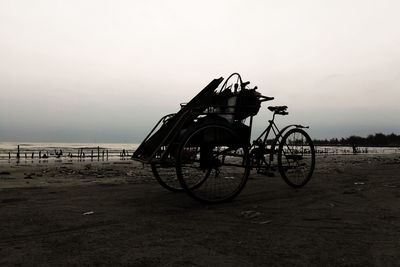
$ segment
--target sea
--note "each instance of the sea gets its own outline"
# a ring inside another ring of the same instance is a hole
[[[140,145],[136,143],[64,143],[42,142],[0,142],[0,161],[17,159],[18,147],[19,146],[20,159],[39,159],[39,153],[42,160],[44,158],[49,159],[55,158],[59,159],[68,158],[72,159],[77,158],[94,158],[109,159],[128,158],[137,148]]]
[[[64,159],[73,160],[91,159],[104,160],[111,160],[128,159],[137,148],[140,145],[136,143],[64,143],[42,142],[0,142],[0,163],[15,161],[17,159],[18,147],[19,145],[19,151],[20,159],[31,160],[45,159],[50,161],[54,159],[60,160]],[[337,154],[354,154],[351,146],[315,146],[316,155]],[[357,147],[357,154],[400,154],[400,147]]]

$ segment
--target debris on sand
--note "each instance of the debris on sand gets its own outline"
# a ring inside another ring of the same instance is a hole
[[[24,175],[24,179],[33,179],[33,177],[32,176],[36,174],[34,173],[24,173],[25,177]]]
[[[255,218],[261,215],[261,213],[253,210],[250,210],[246,211],[242,211],[240,214],[246,218]]]
[[[397,186],[395,185],[384,184],[383,186],[386,187],[393,188],[397,188]]]
[[[356,193],[356,190],[352,189],[348,189],[350,190],[346,190],[342,193],[345,194],[352,194]]]
[[[91,164],[87,164],[84,166],[85,170],[90,170],[92,168]]]
[[[260,224],[268,224],[272,222],[272,220],[265,220],[267,221],[262,221],[258,223]]]

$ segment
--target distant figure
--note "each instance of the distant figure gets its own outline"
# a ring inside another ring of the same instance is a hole
[[[357,149],[354,143],[352,145],[353,154],[356,154],[357,153]]]
[[[55,154],[57,158],[60,158],[62,155],[62,151],[61,148],[59,152],[55,151]]]

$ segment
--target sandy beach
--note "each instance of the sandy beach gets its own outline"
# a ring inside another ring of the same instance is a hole
[[[0,265],[111,265],[158,266],[397,266],[400,261],[400,154],[383,155],[365,154],[361,155],[318,155],[316,169],[312,180],[304,188],[295,190],[286,185],[277,172],[274,177],[261,176],[253,172],[244,190],[233,202],[217,205],[203,205],[193,200],[183,193],[172,193],[160,187],[151,174],[150,167],[130,160],[90,162],[64,161],[45,163],[23,161],[18,164],[4,164],[0,166]]]

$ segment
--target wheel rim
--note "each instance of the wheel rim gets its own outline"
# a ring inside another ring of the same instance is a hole
[[[154,175],[159,184],[165,188],[169,190],[174,192],[183,191],[176,174],[175,164],[175,160],[169,159],[168,160],[162,163],[153,163],[151,166]]]
[[[288,132],[282,140],[280,147],[279,163],[282,176],[290,185],[297,187],[305,185],[311,177],[314,169],[315,161],[315,157],[313,145],[311,140],[307,134],[301,130],[295,129]]]
[[[246,146],[239,146],[239,139],[230,129],[220,126],[208,126],[200,129],[194,132],[182,143],[178,160],[177,169],[177,174],[182,186],[191,196],[200,201],[212,203],[227,201],[236,196],[244,186],[248,176],[248,152]]]

